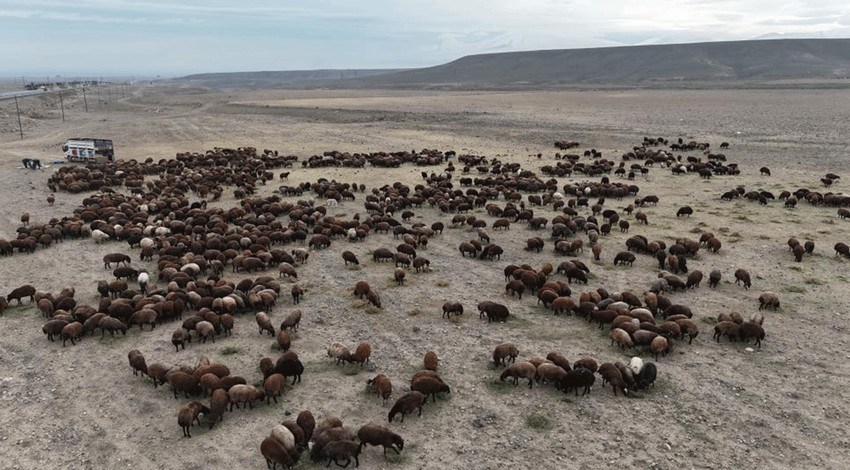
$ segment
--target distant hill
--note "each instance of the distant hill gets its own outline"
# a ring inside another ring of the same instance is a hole
[[[686,86],[693,84],[751,83],[781,80],[850,78],[850,39],[772,39],[760,40],[532,51],[470,55],[439,66],[415,69],[389,69],[278,71],[198,74],[176,79],[214,88],[359,88],[446,89],[552,88],[575,86]],[[842,80],[840,84],[850,85],[850,80]]]
[[[595,48],[499,53],[467,56],[443,65],[380,75],[357,81],[368,87],[433,88],[471,88],[555,86],[590,84],[658,84],[682,82],[749,81],[850,77],[850,39],[783,39]]]
[[[258,89],[275,88],[294,88],[322,86],[326,84],[335,84],[339,86],[347,80],[363,78],[382,74],[399,72],[405,69],[321,69],[317,70],[287,71],[271,71],[194,74],[175,79],[173,81],[188,82],[198,85],[216,88],[254,88]]]

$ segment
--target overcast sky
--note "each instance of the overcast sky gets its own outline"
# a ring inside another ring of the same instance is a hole
[[[421,0],[413,1],[389,0],[229,1],[167,0],[116,1],[106,0],[0,0],[0,77],[58,75],[154,75],[173,76],[199,72],[314,69],[323,68],[401,68],[437,65],[471,54],[509,51],[748,39],[779,35],[786,37],[850,37],[850,2],[827,0],[789,1],[775,0],[563,0]]]

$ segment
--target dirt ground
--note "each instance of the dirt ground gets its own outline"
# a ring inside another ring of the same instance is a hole
[[[479,92],[213,91],[183,86],[132,86],[99,103],[90,91],[87,114],[80,96],[65,99],[65,123],[53,98],[21,99],[24,139],[19,139],[14,102],[0,101],[0,238],[13,239],[24,211],[38,224],[70,214],[88,194],[56,193],[56,205],[48,206],[46,181],[54,168],[32,171],[19,168],[22,157],[39,157],[44,164],[61,158],[61,143],[73,136],[113,138],[118,159],[171,158],[178,152],[254,145],[305,158],[324,151],[389,151],[430,148],[497,157],[535,171],[555,161],[555,140],[575,140],[613,160],[648,136],[731,144],[725,156],[740,165],[741,175],[701,179],[696,175],[674,176],[661,167],[636,180],[641,196],[657,194],[660,204],[644,209],[650,225],[632,224],[631,232],[602,237],[602,262],[593,262],[589,249],[577,256],[591,267],[590,285],[573,289],[645,292],[659,272],[654,258],[640,254],[633,267],[613,266],[613,257],[635,233],[667,241],[713,231],[724,244],[719,254],[700,251],[688,268],[724,273],[721,286],[671,294],[674,302],[690,305],[702,332],[692,345],[676,340],[672,355],[659,358],[657,386],[624,399],[597,382],[589,396],[575,398],[550,388],[501,384],[490,357],[495,344],[509,340],[519,346],[521,360],[559,350],[572,360],[589,356],[601,363],[648,355],[643,349],[624,352],[611,345],[607,333],[573,316],[554,316],[527,295],[521,300],[504,296],[503,268],[509,264],[557,264],[568,258],[555,255],[548,231],[534,232],[520,223],[489,235],[506,250],[499,262],[462,259],[456,247],[476,234],[464,228],[448,228],[421,253],[432,261],[430,273],[409,272],[405,286],[394,286],[391,265],[371,263],[370,251],[399,244],[391,235],[371,234],[362,245],[335,240],[330,249],[314,252],[298,274],[305,291],[302,326],[292,343],[306,367],[302,383],[287,390],[281,403],[234,411],[212,430],[195,426],[192,439],[182,438],[175,414],[188,401],[131,374],[126,352],[139,348],[150,363],[193,364],[203,354],[253,383],[260,382],[259,359],[278,356],[273,339],[259,335],[251,314],[239,316],[233,336],[175,353],[169,341],[176,324],[164,324],[151,331],[132,330],[124,337],[87,337],[75,346],[48,342],[40,330],[44,320],[32,305],[8,308],[0,320],[0,469],[64,468],[266,468],[258,446],[274,424],[307,408],[319,419],[333,414],[354,429],[370,421],[386,424],[387,405],[366,390],[366,380],[381,372],[391,377],[398,398],[430,349],[441,357],[440,371],[452,394],[424,407],[423,415],[388,425],[406,439],[402,456],[384,458],[376,447],[366,448],[360,458],[362,468],[766,468],[848,468],[850,443],[844,420],[850,413],[845,396],[850,373],[847,361],[848,260],[834,257],[833,244],[850,238],[835,208],[809,206],[720,201],[720,194],[733,188],[845,192],[850,95],[840,90],[666,90],[496,93]],[[112,277],[100,260],[105,253],[126,251],[138,266],[156,270],[120,241],[97,245],[89,238],[0,259],[0,295],[27,282],[48,293],[74,285],[79,303],[97,304],[96,281]],[[760,350],[747,351],[745,343],[712,342],[713,320],[721,312],[739,311],[746,317],[758,310],[758,296],[767,290],[780,294],[782,309],[765,313],[767,336]],[[403,166],[397,169],[303,169],[296,167],[287,184],[330,178],[377,187],[397,181],[418,184],[421,170],[441,172],[442,168]],[[373,344],[372,366],[334,366],[325,351],[333,340],[353,346],[365,339]],[[478,320],[475,305],[485,299],[507,304],[513,317],[504,325]],[[367,280],[381,294],[385,309],[377,312],[363,307],[350,292],[358,280]],[[790,236],[816,242],[815,253],[796,264],[785,243]],[[361,192],[356,200],[328,210],[343,219],[365,213]],[[445,300],[462,301],[466,312],[457,322],[442,319],[440,308]],[[412,222],[450,222],[452,216],[417,208]],[[736,267],[753,273],[753,288],[747,291],[733,283]],[[270,313],[275,325],[294,307],[286,295]],[[525,240],[538,234],[547,241],[543,253],[524,251]],[[362,260],[359,269],[343,268],[342,250],[351,250]],[[818,181],[828,171],[843,176],[828,191]],[[676,208],[688,204],[696,210],[691,218],[676,218]],[[237,203],[230,189],[218,204],[225,208]],[[605,201],[618,212],[634,200]],[[261,187],[260,195],[272,194],[280,182]],[[549,218],[557,213],[549,206],[534,211]],[[473,214],[491,224],[494,219],[480,209]],[[559,187],[585,178],[559,178]],[[771,177],[758,174],[763,164],[771,168]],[[312,468],[305,455],[297,468]]]

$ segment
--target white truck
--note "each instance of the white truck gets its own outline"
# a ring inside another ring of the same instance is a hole
[[[110,139],[88,138],[71,138],[62,147],[67,161],[72,162],[95,163],[114,162],[114,152],[113,143]]]

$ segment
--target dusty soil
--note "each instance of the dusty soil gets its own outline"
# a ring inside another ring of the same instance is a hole
[[[52,169],[31,171],[19,169],[21,157],[34,156],[45,162],[61,158],[60,145],[69,137],[87,135],[113,138],[118,158],[172,158],[176,152],[251,145],[305,158],[325,150],[370,151],[432,148],[499,157],[535,171],[554,162],[554,140],[576,140],[614,160],[647,136],[731,144],[725,155],[741,167],[742,175],[700,180],[697,175],[675,176],[658,167],[636,182],[642,195],[657,194],[662,202],[646,209],[650,225],[637,227],[602,238],[603,260],[593,264],[589,249],[578,256],[592,268],[589,289],[644,292],[658,273],[655,259],[640,254],[633,267],[613,267],[613,257],[633,233],[667,241],[713,231],[724,243],[718,255],[701,251],[688,268],[723,272],[721,287],[673,294],[674,302],[691,305],[702,332],[692,345],[676,341],[673,354],[658,360],[659,378],[654,388],[625,399],[597,383],[590,396],[576,398],[545,387],[502,385],[489,357],[495,344],[515,341],[523,359],[557,350],[572,360],[588,355],[604,362],[649,355],[641,350],[620,352],[604,332],[575,317],[554,317],[531,297],[505,298],[502,269],[509,264],[560,263],[546,232],[534,233],[522,224],[489,235],[506,250],[499,262],[461,259],[457,244],[476,235],[465,228],[451,228],[433,239],[423,254],[431,260],[431,273],[408,273],[406,285],[394,287],[391,265],[371,263],[370,251],[398,245],[391,235],[370,235],[362,245],[335,240],[330,249],[313,253],[298,274],[307,294],[300,307],[306,315],[292,345],[307,367],[302,383],[287,390],[282,403],[231,412],[212,430],[194,427],[192,439],[182,438],[175,413],[187,401],[132,375],[125,354],[136,347],[152,362],[193,365],[202,354],[256,383],[260,380],[259,358],[277,356],[273,339],[258,334],[252,315],[239,316],[234,335],[175,353],[169,340],[176,323],[121,337],[88,337],[76,346],[48,342],[41,332],[42,318],[32,305],[9,308],[0,320],[0,466],[4,468],[265,468],[258,445],[277,421],[307,408],[319,418],[334,414],[354,429],[369,421],[385,423],[388,407],[366,389],[366,380],[379,372],[390,376],[399,397],[428,350],[437,351],[451,395],[425,407],[423,415],[389,425],[407,440],[400,458],[384,459],[376,448],[367,448],[360,460],[364,468],[676,468],[846,468],[850,449],[844,418],[850,414],[845,397],[850,369],[847,362],[847,260],[834,257],[833,245],[850,237],[835,209],[800,203],[796,209],[719,199],[720,194],[737,186],[778,192],[805,187],[823,191],[818,180],[829,170],[843,176],[829,191],[846,191],[846,137],[850,98],[844,91],[814,90],[611,91],[502,93],[208,91],[189,87],[137,86],[113,91],[107,104],[89,95],[89,114],[78,96],[65,99],[65,123],[53,98],[22,99],[24,140],[19,140],[13,102],[0,103],[0,238],[13,238],[25,210],[37,224],[70,214],[87,194],[56,193],[57,204],[48,207],[46,181]],[[97,304],[96,280],[112,277],[100,260],[107,252],[124,251],[152,271],[123,241],[103,244],[83,239],[0,259],[0,294],[28,282],[49,293],[75,285],[79,303]],[[746,317],[758,310],[758,295],[766,290],[780,294],[782,309],[765,313],[767,336],[760,350],[748,352],[745,344],[711,341],[713,319],[720,312],[739,311]],[[420,183],[420,172],[442,169],[405,166],[398,169],[293,169],[289,184],[326,177],[378,187],[396,181]],[[363,339],[373,345],[371,368],[335,367],[326,356],[327,345],[336,340],[352,346]],[[475,305],[484,299],[506,303],[513,317],[505,324],[488,324],[475,314]],[[379,290],[386,308],[375,313],[350,295],[357,280],[366,280]],[[791,235],[816,242],[815,254],[796,264],[785,243]],[[445,300],[461,300],[467,312],[457,321],[442,320],[440,307]],[[328,210],[343,218],[364,213],[362,193],[356,200]],[[450,221],[451,217],[427,207],[415,210],[414,222]],[[736,287],[732,273],[741,266],[754,274],[752,290]],[[525,239],[536,234],[548,240],[542,254],[524,251]],[[270,313],[276,325],[293,306],[286,295]],[[360,269],[345,269],[339,252],[349,249],[361,259]],[[676,208],[687,203],[697,211],[691,218],[675,218]],[[623,209],[632,199],[606,202],[605,208]],[[225,208],[236,203],[230,190],[219,204]],[[758,175],[763,164],[772,169],[770,178]],[[481,210],[474,214],[491,224],[494,219]],[[549,207],[536,211],[550,218],[556,213]],[[273,192],[278,183],[261,188],[261,195]],[[559,178],[559,186],[584,179]],[[313,467],[304,457],[298,468]]]

